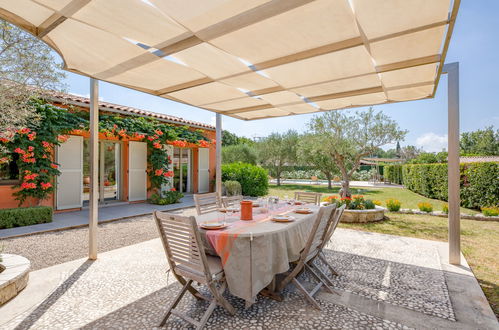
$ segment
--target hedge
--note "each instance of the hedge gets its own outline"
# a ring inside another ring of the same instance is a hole
[[[397,184],[402,184],[403,182],[402,169],[402,165],[386,165],[384,168],[384,177],[391,182]]]
[[[490,163],[468,163],[460,165],[461,199],[461,206],[468,208],[480,209],[482,207],[499,205],[499,163],[488,162]],[[447,201],[448,197],[447,184],[447,164],[415,164],[411,165],[404,165],[402,171],[403,183],[406,188],[427,197]]]
[[[52,222],[52,208],[47,206],[38,206],[36,207],[13,208],[9,209],[0,209],[0,229],[16,227],[32,225],[42,223]]]
[[[265,196],[268,192],[268,172],[264,169],[258,166],[244,163],[238,163],[234,163],[222,165],[222,181],[238,181],[241,185],[243,195],[248,196]]]

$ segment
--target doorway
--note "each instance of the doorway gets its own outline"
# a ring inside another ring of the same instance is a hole
[[[121,199],[121,146],[121,142],[109,141],[99,141],[99,169],[98,182],[99,186],[98,193],[98,199],[100,204],[108,204]],[[90,159],[89,140],[84,138],[83,145],[83,206],[88,206],[89,201],[90,183]]]
[[[185,193],[192,193],[191,174],[191,151],[190,149],[174,147],[173,154],[173,160],[172,158],[174,175],[173,186],[177,191]]]

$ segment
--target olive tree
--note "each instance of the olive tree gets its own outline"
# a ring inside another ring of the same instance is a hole
[[[317,143],[321,145],[324,149],[325,154],[338,166],[343,181],[341,193],[341,197],[350,197],[350,191],[349,184],[352,175],[359,167],[362,158],[372,153],[378,148],[384,145],[393,143],[404,139],[407,131],[401,130],[396,122],[381,112],[375,112],[372,107],[367,110],[361,111],[357,111],[351,114],[345,110],[341,111],[330,111],[315,117],[309,123],[309,131],[317,137]]]
[[[34,112],[28,100],[43,90],[60,89],[64,86],[61,82],[65,77],[54,57],[53,52],[46,44],[35,37],[15,26],[5,21],[0,19],[0,135],[6,134],[23,126],[29,118],[33,116]]]
[[[269,170],[271,175],[276,178],[278,187],[280,184],[281,174],[284,170],[284,166],[288,165],[292,165],[296,162],[297,156],[298,133],[294,130],[290,130],[285,133],[273,133],[259,141],[257,145],[258,157],[262,166]]]
[[[301,164],[305,164],[314,167],[323,173],[328,181],[328,189],[332,189],[332,179],[335,174],[339,173],[338,167],[333,159],[328,154],[327,146],[326,148],[321,141],[321,137],[313,134],[305,134],[300,137],[297,152],[298,158]]]

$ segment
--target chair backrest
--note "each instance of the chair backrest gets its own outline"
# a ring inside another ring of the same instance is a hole
[[[215,211],[219,208],[221,207],[219,198],[217,193],[215,191],[214,193],[198,194],[194,194],[194,200],[197,212],[198,216],[199,215]]]
[[[328,227],[328,223],[332,213],[337,205],[328,205],[330,206],[321,207],[314,222],[313,226],[306,243],[305,247],[302,252],[300,261],[304,262],[308,260],[310,255],[315,255],[318,250],[322,244],[324,234]]]
[[[231,207],[238,207],[240,206],[240,202],[243,200],[243,196],[241,195],[238,195],[234,196],[223,196],[222,199],[222,206],[226,208]]]
[[[325,246],[330,240],[336,228],[340,221],[342,215],[346,207],[345,203],[340,207],[335,209],[335,210],[331,215],[330,223],[324,237],[322,244],[320,248],[322,250]]]
[[[310,192],[295,192],[294,200],[305,202],[308,203],[312,203],[316,205],[320,205],[320,202],[322,194],[318,193]]]
[[[187,217],[169,213],[155,211],[154,216],[160,236],[171,270],[176,274],[201,282],[209,281],[211,275],[207,261],[203,245],[199,234],[196,220],[193,216]]]

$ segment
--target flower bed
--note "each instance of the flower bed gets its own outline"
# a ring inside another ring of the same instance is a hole
[[[340,222],[345,223],[363,223],[380,221],[384,219],[384,213],[385,209],[376,205],[375,209],[354,210],[346,209],[343,213]]]
[[[384,208],[376,205],[373,201],[366,199],[361,195],[355,195],[350,198],[340,198],[337,196],[333,195],[325,198],[324,197],[324,201],[328,203],[336,203],[338,207],[342,205],[346,205],[346,209],[345,209],[340,222],[349,223],[362,223],[369,222],[380,221],[384,219]]]

